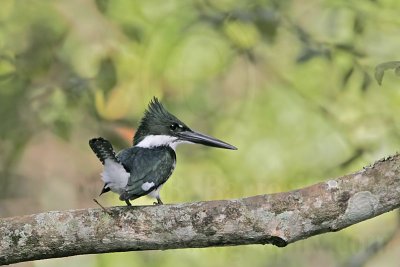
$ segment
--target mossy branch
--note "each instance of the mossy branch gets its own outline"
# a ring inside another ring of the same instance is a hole
[[[336,231],[400,207],[400,156],[396,155],[381,160],[358,172],[300,189],[288,192],[237,199],[156,206],[118,207],[107,208],[107,213],[102,209],[95,209],[56,211],[18,217],[0,219],[0,265],[26,261],[86,254],[92,254],[123,251],[151,250],[256,244],[272,244],[280,247],[322,233]]]

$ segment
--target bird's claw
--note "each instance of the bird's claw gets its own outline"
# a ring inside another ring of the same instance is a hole
[[[154,205],[163,205],[163,201],[162,203],[161,199],[157,199],[157,202],[153,202]]]

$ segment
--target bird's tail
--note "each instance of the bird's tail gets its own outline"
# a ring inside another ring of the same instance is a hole
[[[104,166],[106,158],[107,159],[109,159],[117,163],[121,163],[120,162],[117,158],[113,148],[110,142],[102,137],[97,137],[99,138],[94,138],[89,141],[89,145],[98,158],[102,163]]]

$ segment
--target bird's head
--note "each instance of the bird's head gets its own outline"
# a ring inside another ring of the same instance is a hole
[[[220,148],[237,150],[237,148],[227,143],[212,137],[193,131],[184,123],[166,110],[156,97],[154,97],[144,114],[144,115],[136,132],[133,140],[134,146],[143,147],[169,146],[175,148],[178,143],[195,143]]]

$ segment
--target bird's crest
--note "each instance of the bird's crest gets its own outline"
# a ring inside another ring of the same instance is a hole
[[[157,97],[153,97],[153,98],[148,105],[148,107],[144,114],[142,121],[147,119],[147,120],[151,118],[151,117],[156,118],[160,118],[164,117],[164,118],[168,119],[172,116],[174,117],[173,115],[168,112],[160,102]]]
[[[149,134],[157,135],[158,134],[160,135],[164,133],[165,129],[167,129],[169,125],[174,123],[178,123],[182,125],[186,125],[173,115],[166,110],[157,97],[153,97],[144,113],[144,115],[140,122],[140,124],[136,132],[133,140],[133,144],[136,145],[141,141],[142,141],[145,136]]]

